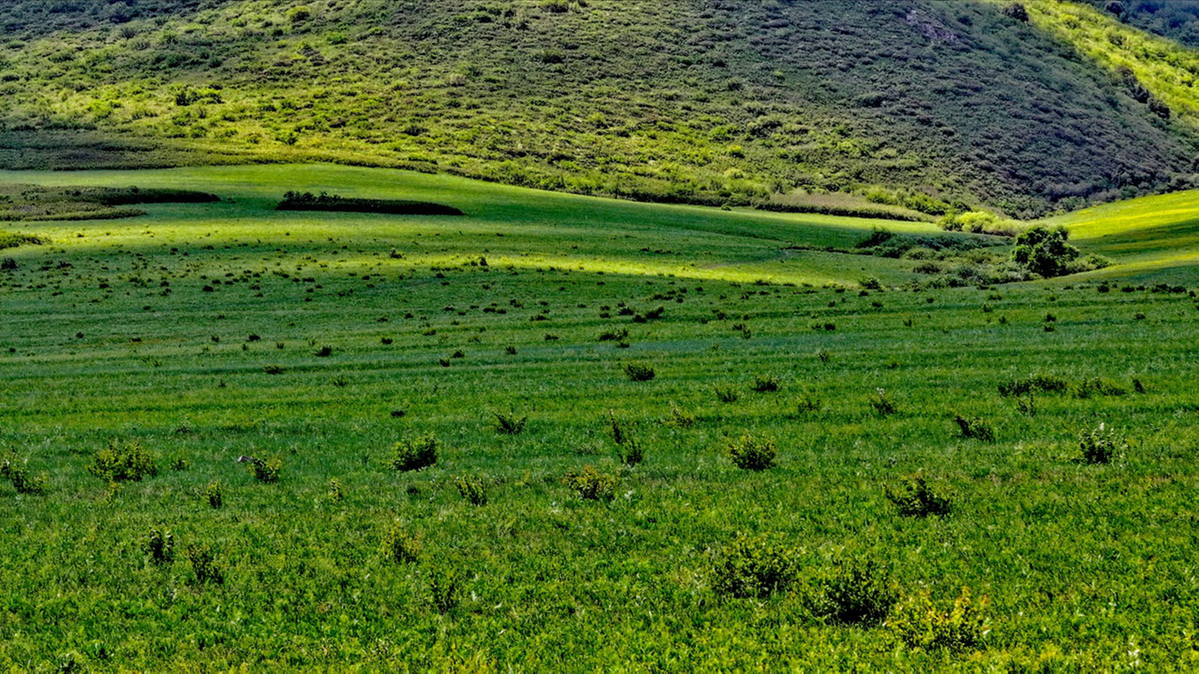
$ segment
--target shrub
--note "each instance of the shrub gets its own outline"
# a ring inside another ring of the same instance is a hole
[[[664,424],[678,428],[689,428],[695,425],[696,419],[694,415],[682,409],[676,405],[672,404],[671,409],[670,416],[664,420]]]
[[[467,500],[472,506],[482,506],[487,504],[488,500],[484,482],[481,480],[464,476],[461,476],[455,479],[455,484],[461,496]]]
[[[719,594],[741,598],[765,598],[776,592],[785,591],[796,579],[797,567],[791,550],[778,545],[773,545],[764,537],[738,536],[715,565],[712,574],[712,587]]]
[[[887,617],[897,599],[897,595],[884,571],[875,561],[871,560],[864,563],[855,562],[843,567],[820,583],[819,592],[810,599],[812,612],[837,624],[871,626],[880,623]]]
[[[728,446],[728,453],[734,464],[741,469],[759,471],[771,468],[776,465],[777,448],[775,440],[768,438],[756,438],[746,433],[738,440],[731,442]]]
[[[401,564],[414,562],[418,560],[421,549],[421,542],[419,537],[410,535],[399,522],[395,522],[385,535],[383,541],[383,555],[387,560]]]
[[[145,547],[146,552],[153,563],[159,565],[172,563],[175,558],[174,540],[173,535],[169,530],[160,530],[154,527],[151,531]]]
[[[333,350],[331,346],[326,345],[321,347],[314,351],[314,356],[319,357],[328,357],[332,354]]]
[[[1080,254],[1077,248],[1067,243],[1068,231],[1062,228],[1051,229],[1043,226],[1035,226],[1026,230],[1017,237],[1015,247],[1012,253],[1012,261],[1045,278],[1050,278],[1070,273],[1070,265]]]
[[[617,459],[623,464],[631,467],[640,464],[644,458],[643,450],[640,442],[630,436],[625,438],[623,442],[618,444],[616,450]]]
[[[158,471],[155,457],[143,447],[138,440],[123,441],[115,438],[108,443],[107,447],[93,454],[93,464],[87,467],[89,472],[110,482],[141,481],[144,477],[157,475]]]
[[[990,443],[994,442],[996,438],[994,428],[991,424],[980,418],[967,418],[954,414],[954,421],[959,428],[960,437],[967,439],[976,439],[983,442]]]
[[[780,383],[775,377],[768,375],[757,375],[754,381],[751,385],[751,390],[758,393],[777,392],[780,388]]]
[[[46,474],[42,474],[36,477],[31,477],[24,465],[19,464],[15,458],[11,457],[0,463],[0,476],[9,480],[18,494],[29,495],[40,495],[45,493],[47,482]]]
[[[1116,396],[1122,396],[1127,394],[1127,390],[1110,380],[1103,378],[1092,378],[1083,380],[1072,388],[1072,395],[1076,398],[1083,399],[1091,397],[1093,395]]]
[[[193,544],[188,546],[187,555],[192,565],[196,584],[201,585],[209,583],[223,584],[224,580],[223,571],[217,563],[214,555],[209,546]]]
[[[875,391],[877,393],[870,395],[869,402],[875,413],[881,416],[887,416],[893,414],[897,411],[897,405],[887,395],[884,389],[880,388]]]
[[[981,648],[990,630],[986,610],[990,602],[985,595],[979,603],[974,601],[968,588],[964,587],[947,612],[933,603],[927,590],[906,599],[897,605],[886,623],[909,648],[925,650],[944,650],[963,651]]]
[[[627,364],[624,368],[624,373],[630,381],[639,382],[643,382],[653,380],[656,374],[654,369],[649,366],[638,364]]]
[[[392,470],[403,471],[419,470],[437,463],[438,440],[431,434],[426,434],[416,438],[404,438],[393,447],[393,453],[391,464]]]
[[[582,470],[577,472],[573,471],[567,472],[562,481],[566,485],[580,497],[586,500],[611,500],[614,495],[615,488],[617,484],[617,475],[601,473],[592,466],[585,466]]]
[[[247,465],[247,469],[254,478],[260,482],[269,484],[278,482],[283,465],[283,462],[281,458],[276,457],[271,459],[252,458]]]
[[[455,569],[438,567],[431,570],[430,575],[430,596],[432,605],[439,613],[444,614],[452,612],[459,604],[459,598],[460,578],[459,574]]]
[[[951,507],[951,501],[949,497],[939,493],[929,485],[923,476],[916,476],[897,489],[893,489],[889,486],[884,487],[885,495],[895,506],[900,515],[911,517],[926,517],[933,515],[944,517],[949,514]]]
[[[1083,432],[1080,437],[1081,462],[1088,464],[1109,464],[1115,457],[1117,452],[1127,450],[1127,445],[1120,436],[1116,434],[1114,430],[1106,430],[1105,424],[1101,423],[1098,428],[1090,431]]]
[[[528,417],[518,417],[512,412],[505,414],[497,412],[492,412],[497,419],[495,430],[501,434],[514,435],[520,434],[524,430]]]
[[[1069,384],[1064,380],[1055,376],[1040,374],[1035,374],[1025,378],[1012,380],[1008,382],[1001,382],[998,386],[999,393],[1005,397],[1027,395],[1035,393],[1056,392],[1065,390]]]
[[[212,482],[205,487],[205,496],[209,506],[213,509],[219,509],[223,507],[223,491],[219,482]]]
[[[329,503],[342,503],[345,497],[343,488],[339,480],[335,479],[331,479],[329,483],[326,498]]]
[[[738,400],[739,396],[735,389],[731,388],[722,389],[718,387],[714,387],[714,392],[719,402],[726,403],[732,403]]]

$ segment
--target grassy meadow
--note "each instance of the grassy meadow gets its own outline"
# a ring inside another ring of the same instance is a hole
[[[5,185],[185,188],[220,195],[221,203],[143,204],[146,215],[127,219],[4,223],[2,230],[49,241],[0,250],[0,450],[9,458],[0,490],[0,666],[18,671],[259,669],[620,670],[1193,671],[1199,664],[1199,586],[1194,561],[1199,473],[1199,325],[1193,192],[1066,215],[1076,246],[1110,257],[1114,266],[1076,278],[986,287],[926,288],[912,258],[846,254],[881,226],[899,236],[970,238],[918,223],[610,201],[416,173],[319,165],[193,168],[126,172],[0,172]],[[288,190],[440,203],[463,210],[464,217],[274,211]],[[148,454],[157,471],[123,481],[105,460],[132,448]],[[772,462],[765,470],[738,469],[728,448]],[[437,461],[418,470],[420,451],[433,444]]]

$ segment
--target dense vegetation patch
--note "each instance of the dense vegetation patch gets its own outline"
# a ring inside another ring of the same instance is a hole
[[[189,190],[165,188],[142,189],[137,187],[121,188],[93,187],[66,187],[52,188],[5,183],[0,185],[0,221],[106,220],[140,216],[145,214],[145,210],[121,207],[140,204],[207,203],[221,201],[216,195]]]
[[[323,193],[316,195],[310,193],[288,192],[278,205],[276,210],[305,211],[327,211],[411,215],[445,215],[460,216],[465,214],[457,208],[427,202],[396,200],[349,198]]]

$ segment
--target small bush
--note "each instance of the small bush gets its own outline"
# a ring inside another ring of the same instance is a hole
[[[223,491],[219,482],[212,482],[205,487],[205,497],[209,505],[213,509],[218,509],[222,508],[224,504],[223,497]]]
[[[276,457],[271,459],[252,458],[247,464],[247,470],[257,481],[268,484],[278,482],[283,465],[283,462],[281,458]]]
[[[775,392],[779,391],[781,386],[779,381],[775,377],[768,375],[757,375],[754,381],[750,388],[755,392],[760,393]]]
[[[430,575],[430,593],[431,603],[435,610],[442,614],[450,613],[458,607],[460,600],[459,596],[460,582],[460,575],[455,569],[438,567],[431,570]]]
[[[933,515],[944,517],[949,514],[951,507],[951,499],[939,493],[929,485],[923,476],[916,476],[897,489],[893,489],[889,486],[884,488],[886,497],[894,504],[900,515],[911,517],[927,517]]]
[[[611,500],[614,495],[615,488],[617,484],[617,475],[601,473],[592,466],[586,466],[580,471],[569,471],[561,481],[580,497],[586,500]]]
[[[483,481],[479,479],[461,476],[455,479],[455,484],[461,496],[474,506],[482,506],[487,504],[488,499],[485,486]]]
[[[747,433],[738,440],[731,442],[728,446],[728,453],[734,464],[741,469],[759,471],[774,467],[776,463],[777,447],[774,439],[766,438],[755,438]]]
[[[326,345],[322,346],[315,351],[313,355],[317,357],[328,357],[332,355],[333,351],[331,346]]]
[[[870,396],[869,402],[874,412],[880,416],[887,416],[893,414],[897,411],[897,405],[887,395],[884,389],[878,388],[875,393]]]
[[[174,539],[172,533],[168,530],[160,530],[154,527],[151,531],[145,547],[145,552],[149,555],[152,562],[157,565],[173,563],[175,556]]]
[[[963,587],[959,596],[948,611],[943,610],[933,603],[927,590],[908,598],[896,606],[892,614],[887,621],[887,626],[910,648],[924,650],[942,650],[963,651],[981,649],[990,630],[986,610],[989,604],[988,598],[984,596],[981,601],[975,603],[968,588]]]
[[[791,550],[771,543],[764,537],[739,536],[716,563],[712,573],[712,587],[719,594],[741,598],[765,598],[776,592],[785,591],[796,580],[797,566]]]
[[[1037,412],[1035,402],[1035,397],[1030,393],[1027,398],[1017,398],[1016,401],[1017,410],[1023,415],[1031,417],[1036,416]]]
[[[427,434],[416,438],[404,438],[394,446],[391,466],[393,470],[402,471],[410,471],[423,469],[436,463],[439,443],[435,436]]]
[[[383,555],[387,560],[400,564],[416,562],[420,556],[421,544],[419,537],[410,535],[398,521],[386,533],[383,540]]]
[[[954,422],[958,425],[960,437],[967,439],[976,439],[983,442],[990,443],[994,442],[996,438],[994,428],[991,424],[980,418],[967,418],[954,414]]]
[[[1127,449],[1127,445],[1120,436],[1116,434],[1114,430],[1107,430],[1102,422],[1097,429],[1083,432],[1080,437],[1081,462],[1088,464],[1110,464],[1119,452]]]
[[[523,431],[527,423],[528,417],[518,417],[512,412],[505,414],[497,412],[492,412],[497,421],[494,429],[499,433],[510,435],[518,435]]]
[[[192,565],[196,584],[201,585],[209,583],[223,584],[224,580],[223,571],[218,564],[214,554],[208,545],[188,545],[187,555]]]
[[[837,624],[869,626],[880,624],[888,615],[897,599],[897,594],[884,571],[877,563],[872,560],[864,563],[851,563],[820,583],[819,592],[810,599],[812,612]]]
[[[694,415],[682,409],[676,405],[672,404],[670,415],[663,422],[664,424],[678,428],[690,428],[696,423],[696,419]]]
[[[655,370],[649,366],[638,364],[627,364],[624,368],[624,372],[626,376],[630,381],[639,382],[651,381],[656,375]]]
[[[1063,379],[1051,375],[1035,374],[1025,378],[1017,379],[1006,382],[1001,382],[998,386],[999,393],[1005,397],[1028,395],[1034,393],[1061,392],[1068,387],[1068,383]]]
[[[618,444],[616,450],[617,459],[623,464],[631,467],[640,464],[644,458],[643,450],[640,442],[630,436],[625,438],[623,442]]]
[[[47,478],[44,473],[36,477],[31,477],[24,465],[18,463],[15,458],[9,458],[0,463],[0,476],[9,480],[18,494],[27,495],[41,495],[45,493],[47,486]]]
[[[144,477],[157,475],[158,471],[155,457],[141,445],[140,441],[136,440],[123,441],[115,438],[108,443],[107,447],[93,454],[93,464],[87,467],[89,472],[110,482],[141,481]]]
[[[1110,380],[1103,378],[1092,378],[1082,380],[1072,388],[1071,392],[1074,398],[1085,399],[1093,395],[1114,396],[1122,396],[1127,394],[1127,390]]]
[[[714,387],[714,392],[719,402],[724,403],[731,403],[736,402],[739,398],[739,396],[735,389],[731,388],[722,389],[718,387]]]
[[[337,504],[342,503],[345,497],[343,487],[338,479],[331,479],[329,483],[326,498],[327,502]]]

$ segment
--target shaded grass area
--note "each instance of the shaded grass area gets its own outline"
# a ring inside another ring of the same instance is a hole
[[[132,205],[178,203],[207,203],[219,201],[219,197],[208,193],[168,188],[141,189],[137,187],[116,188],[112,187],[67,187],[53,188],[16,184],[0,184],[0,221],[58,221],[81,220],[111,220],[145,215],[145,210],[119,207]]]
[[[604,201],[390,171],[313,166],[192,169],[132,174],[142,186],[183,185],[221,195],[220,204],[152,204],[141,221],[37,223],[54,244],[14,250],[20,268],[0,273],[0,380],[0,445],[33,475],[47,473],[45,496],[20,495],[2,483],[0,661],[20,670],[65,663],[96,668],[335,668],[350,660],[381,668],[582,670],[622,663],[645,669],[866,668],[889,670],[1099,669],[1134,658],[1145,668],[1188,669],[1197,657],[1184,636],[1199,613],[1189,522],[1198,477],[1194,390],[1198,312],[1192,292],[1105,292],[1076,281],[928,291],[865,290],[851,284],[860,273],[906,281],[909,260],[810,252],[774,259],[783,243],[850,247],[873,236],[875,222]],[[883,595],[947,606],[966,588],[987,602],[988,634],[965,648],[913,648],[893,625],[845,626],[820,605],[848,567],[874,569]],[[429,200],[463,207],[462,218],[274,211],[283,187],[363,197]],[[785,549],[786,591],[743,597],[721,591],[720,571],[745,536]],[[114,437],[156,456],[159,474],[113,488],[87,470]],[[1128,444],[1108,465],[1079,463],[1079,437],[1104,423]],[[887,496],[906,483],[951,501],[940,516],[910,517]],[[434,436],[437,461],[423,470],[393,471],[397,442]],[[773,469],[739,471],[728,455],[747,435],[777,449]],[[129,184],[131,173],[21,174],[22,183]],[[565,475],[613,479],[610,498],[584,499]],[[282,462],[275,483],[252,475],[253,459]],[[888,223],[906,236],[939,236],[931,223]],[[621,467],[631,437],[644,454],[636,467]],[[964,437],[958,418],[990,431],[987,440]],[[482,485],[487,503],[475,505],[460,484]],[[497,431],[497,418],[521,419],[516,433]],[[653,379],[632,381],[628,366],[653,369]],[[170,531],[174,558],[161,551]]]
[[[336,195],[288,192],[275,209],[283,211],[306,211],[372,213],[398,215],[441,215],[458,216],[465,214],[456,208],[434,203],[404,200],[363,199],[341,197]]]

